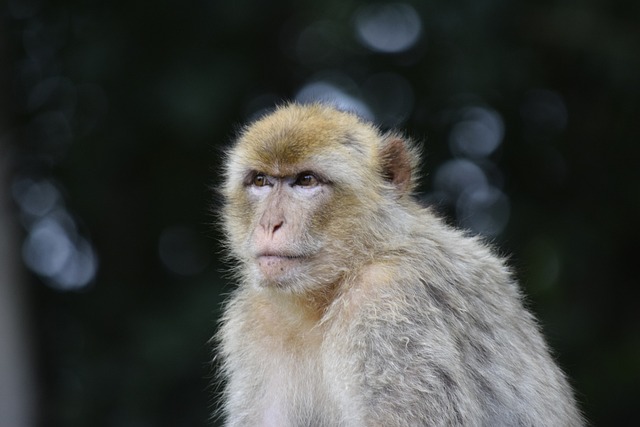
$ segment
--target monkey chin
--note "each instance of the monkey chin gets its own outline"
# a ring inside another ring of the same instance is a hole
[[[263,280],[261,281],[267,286],[286,286],[286,284],[303,266],[305,262],[305,258],[301,256],[284,256],[268,254],[266,255],[257,256],[257,264]]]

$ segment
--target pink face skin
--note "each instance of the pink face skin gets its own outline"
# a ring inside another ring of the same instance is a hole
[[[256,171],[247,186],[247,190],[256,210],[258,219],[251,236],[251,245],[258,269],[265,284],[286,284],[292,277],[301,275],[308,266],[310,259],[319,251],[318,242],[314,241],[307,233],[309,222],[320,205],[324,204],[330,192],[330,185],[323,182],[311,172],[305,171],[293,176],[275,177]]]

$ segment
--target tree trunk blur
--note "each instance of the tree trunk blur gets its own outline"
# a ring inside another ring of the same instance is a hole
[[[0,98],[0,427],[30,427],[36,424],[35,392],[32,357],[30,350],[30,336],[27,322],[28,318],[24,278],[20,265],[20,249],[18,235],[18,226],[14,210],[11,203],[10,182],[12,167],[10,120],[8,108],[7,97]],[[10,72],[10,67],[2,67],[0,74],[0,85],[3,93],[7,93]],[[9,64],[6,44],[0,42],[0,63]],[[0,36],[0,40],[7,39]]]

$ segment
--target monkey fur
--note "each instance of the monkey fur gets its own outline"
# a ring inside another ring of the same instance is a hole
[[[227,154],[222,191],[225,201],[221,214],[228,249],[239,285],[226,303],[217,340],[224,387],[221,410],[227,426],[584,426],[570,386],[551,356],[532,314],[523,307],[521,292],[508,267],[479,239],[449,226],[412,198],[420,156],[414,144],[397,133],[384,133],[355,115],[320,104],[308,105],[288,104],[245,128]]]

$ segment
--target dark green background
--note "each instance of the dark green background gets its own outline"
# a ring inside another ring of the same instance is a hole
[[[424,141],[425,165],[422,193],[432,195],[434,170],[453,157],[446,144],[452,127],[451,112],[470,99],[499,113],[504,121],[504,141],[490,159],[500,174],[511,211],[507,227],[491,240],[509,257],[563,369],[568,373],[587,418],[596,426],[639,423],[640,335],[638,260],[640,207],[640,2],[600,0],[483,0],[409,1],[423,22],[420,41],[407,52],[387,54],[371,51],[356,38],[354,18],[363,3],[351,1],[97,1],[12,1],[2,8],[3,133],[11,160],[9,186],[26,177],[55,183],[81,235],[92,242],[100,264],[93,284],[76,291],[60,291],[44,277],[27,273],[25,282],[39,398],[38,423],[43,426],[206,426],[215,398],[209,339],[214,332],[222,298],[234,287],[225,277],[213,214],[219,204],[211,188],[219,182],[220,152],[241,125],[262,108],[293,97],[304,84],[330,71],[350,80],[355,97],[366,87],[373,104],[398,102],[371,83],[370,77],[384,72],[403,77],[410,84],[408,117],[397,124],[411,136]],[[566,109],[566,126],[532,127],[523,106],[530,94],[542,90],[558,95]],[[173,230],[181,236],[168,254],[192,269],[177,275],[158,256],[162,238]],[[70,117],[68,129],[38,127],[43,134],[34,138],[32,129],[43,112],[61,112]],[[50,77],[62,85],[34,106],[33,88]],[[24,238],[29,232],[16,206],[16,227]],[[445,206],[440,209],[455,223],[453,208]],[[62,88],[72,88],[73,103]]]

